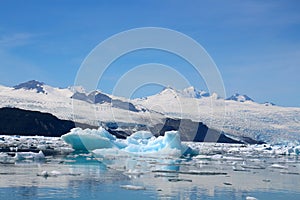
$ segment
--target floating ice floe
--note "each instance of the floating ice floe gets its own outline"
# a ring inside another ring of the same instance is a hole
[[[46,171],[42,171],[41,173],[37,173],[37,176],[41,176],[45,178],[51,177],[66,176],[78,176],[82,174],[70,173],[63,173],[59,171],[54,170],[50,172]]]
[[[129,185],[121,185],[120,187],[124,189],[131,190],[145,190],[147,189],[143,186]]]
[[[289,169],[287,168],[289,167],[278,164],[274,164],[270,166],[271,168],[282,169]]]
[[[14,159],[17,160],[41,160],[45,159],[45,156],[42,151],[39,151],[39,153],[29,152],[20,152],[16,153]]]
[[[89,129],[73,128],[70,132],[66,134],[61,137],[66,143],[71,144],[74,149],[77,150],[91,150],[103,148],[111,148],[116,147],[115,143],[116,139],[117,138],[106,131],[106,130],[101,127],[98,130],[94,129]]]
[[[76,150],[88,150],[93,152],[97,157],[106,156],[125,156],[129,154],[141,155],[150,156],[171,156],[180,157],[183,153],[189,154],[193,153],[191,149],[185,145],[181,143],[179,131],[171,131],[165,132],[165,136],[154,137],[151,132],[145,131],[139,131],[133,134],[125,139],[118,139],[103,128],[101,126],[98,130],[94,129],[88,129],[74,128],[68,133],[62,136],[62,139],[69,144]]]
[[[247,195],[246,200],[259,200],[257,198],[249,196],[248,197]]]

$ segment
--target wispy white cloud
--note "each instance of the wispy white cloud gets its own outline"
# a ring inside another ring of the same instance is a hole
[[[15,34],[5,35],[0,36],[0,48],[9,48],[26,45],[30,43],[34,37],[36,35],[29,33],[13,33]]]

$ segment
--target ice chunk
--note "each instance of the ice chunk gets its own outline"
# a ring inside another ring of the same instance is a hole
[[[247,195],[246,200],[257,200],[257,198],[249,196],[248,197]]]
[[[124,189],[131,190],[145,190],[146,188],[142,186],[130,185],[121,185],[120,187]]]
[[[41,160],[45,159],[45,156],[42,151],[39,151],[39,153],[29,152],[20,152],[16,153],[14,159],[17,160]]]
[[[46,178],[49,177],[56,177],[62,174],[61,173],[61,172],[54,170],[50,172],[50,173],[46,171],[42,171],[42,172],[37,174],[37,176],[42,176]]]
[[[270,166],[271,168],[284,169],[289,169],[287,168],[289,167],[278,164],[274,164]]]
[[[216,155],[212,155],[211,158],[213,160],[219,160],[223,158],[223,156],[219,154],[214,154]]]
[[[61,137],[66,143],[71,144],[74,149],[77,150],[91,150],[105,148],[111,148],[115,146],[116,145],[112,142],[116,140],[116,137],[112,135],[103,128],[101,126],[98,130],[94,129],[86,129],[82,130],[81,128],[73,128],[70,132],[66,134]]]

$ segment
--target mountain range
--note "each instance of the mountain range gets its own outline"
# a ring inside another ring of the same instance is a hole
[[[171,87],[167,87],[157,94],[147,97],[136,99],[129,99],[118,97],[98,91],[86,92],[83,87],[75,86],[64,88],[60,88],[52,87],[42,82],[33,80],[11,87],[0,86],[0,107],[12,107],[26,110],[50,113],[60,119],[73,121],[77,123],[93,126],[118,124],[116,131],[121,128],[125,129],[129,127],[134,130],[144,126],[155,127],[159,124],[166,124],[167,119],[180,120],[186,120],[190,122],[201,122],[211,129],[235,139],[246,138],[251,138],[257,141],[265,141],[271,143],[282,144],[291,143],[299,143],[300,139],[300,108],[292,107],[282,107],[269,103],[259,104],[246,95],[235,94],[225,99],[219,97],[217,93],[209,94],[208,92],[191,87],[181,90],[176,89]]]

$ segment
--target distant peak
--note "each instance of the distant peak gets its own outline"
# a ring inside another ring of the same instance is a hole
[[[235,94],[225,100],[231,100],[239,102],[243,102],[250,101],[254,102],[254,100],[248,96],[246,95],[242,95],[238,93],[235,93]]]
[[[177,90],[174,88],[170,86],[168,86],[164,87],[161,91],[160,94],[170,91],[172,92],[176,92],[177,94]]]
[[[167,90],[177,90],[171,86],[167,85],[169,86],[164,87],[162,90],[162,91]]]
[[[39,93],[45,93],[43,86],[45,85],[45,83],[37,81],[38,80],[32,80],[25,82],[17,85],[12,88],[16,89],[20,89],[31,90],[36,90],[38,94]]]
[[[35,80],[31,80],[20,84],[18,85],[25,84],[38,85],[46,85],[44,84],[46,83]]]

